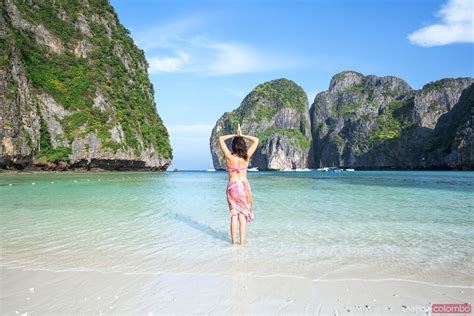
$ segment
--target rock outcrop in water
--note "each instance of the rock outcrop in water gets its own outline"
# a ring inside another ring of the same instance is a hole
[[[332,79],[328,90],[317,95],[310,110],[314,151],[315,168],[320,165],[329,166],[353,167],[361,169],[419,169],[472,168],[472,155],[467,154],[473,147],[469,146],[470,132],[469,122],[461,121],[453,110],[469,113],[468,108],[472,109],[473,103],[469,103],[469,88],[474,82],[473,78],[444,79],[427,84],[420,90],[414,90],[402,80],[391,76],[386,77],[364,76],[352,70],[335,75]],[[443,137],[443,142],[451,151],[441,151],[433,145],[439,142],[448,125],[450,130],[456,130],[459,135],[448,140]],[[458,147],[452,148],[455,139]],[[460,99],[462,92],[468,95]],[[444,120],[439,119],[444,115],[448,115]]]
[[[114,169],[140,169],[165,170],[171,162],[172,154],[167,130],[156,111],[153,88],[148,78],[147,65],[143,51],[137,48],[129,35],[129,31],[121,25],[111,5],[106,0],[92,1],[34,1],[4,0],[0,14],[0,44],[2,53],[0,59],[0,134],[1,138],[0,157],[0,168],[15,168],[22,169],[33,165],[48,170],[64,170],[71,167]]]
[[[251,160],[250,166],[265,169],[306,168],[308,164],[308,156],[311,140],[311,134],[309,118],[307,97],[303,89],[290,80],[284,79],[278,79],[258,85],[242,102],[239,108],[231,112],[226,112],[217,122],[212,132],[210,140],[210,147],[215,169],[225,169],[225,160],[219,148],[218,137],[224,134],[235,133],[238,123],[240,123],[243,133],[257,136],[260,140],[258,148]]]
[[[218,120],[212,132],[210,144],[215,169],[223,169],[224,161],[217,144],[217,136],[234,131],[240,121],[245,132],[261,138],[262,142],[250,166],[266,169],[304,168],[308,165],[313,168],[335,166],[362,169],[459,169],[474,170],[474,138],[473,134],[474,96],[474,78],[443,79],[428,84],[419,90],[414,90],[403,80],[392,76],[380,77],[371,75],[366,76],[353,71],[346,71],[333,76],[328,90],[318,94],[309,110],[310,124],[307,119],[307,108],[302,90],[294,83],[285,79],[271,81],[259,86],[248,95],[237,110],[226,113]],[[307,132],[311,125],[311,135]],[[280,106],[285,103],[292,106]]]

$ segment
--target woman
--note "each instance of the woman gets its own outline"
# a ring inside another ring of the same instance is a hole
[[[251,189],[247,179],[247,171],[250,158],[254,153],[257,148],[259,140],[258,138],[246,135],[242,135],[239,123],[237,134],[224,135],[219,137],[219,145],[226,159],[226,163],[228,171],[229,179],[226,190],[227,200],[231,214],[230,229],[232,244],[236,244],[237,230],[237,217],[240,225],[240,244],[243,245],[245,240],[245,236],[246,222],[252,221],[255,217],[253,212],[252,203],[252,198]],[[232,143],[232,149],[230,152],[225,143],[229,138],[233,138]],[[244,139],[253,141],[248,150]]]

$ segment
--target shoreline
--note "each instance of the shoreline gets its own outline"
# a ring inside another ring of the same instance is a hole
[[[167,170],[143,169],[119,170],[110,170],[98,168],[88,170],[86,169],[72,169],[60,171],[58,170],[47,170],[29,169],[25,170],[5,169],[0,169],[0,175],[3,174],[85,174],[89,173],[93,174],[98,173],[112,173],[116,172],[121,173],[131,173],[135,172],[140,173],[144,173],[148,172],[155,173],[203,172],[211,173],[205,169]],[[474,172],[474,169],[355,169],[355,172],[365,172],[369,171],[378,172],[456,172]],[[275,170],[271,169],[265,170],[264,169],[252,173],[264,172],[267,173],[299,173],[316,172],[324,174],[325,173],[340,173],[338,172],[332,172],[318,171],[317,169],[303,170],[305,171],[297,170]],[[212,172],[228,172],[224,169],[218,169]],[[345,173],[351,172],[353,171],[339,171]]]
[[[0,174],[85,174],[89,173],[93,174],[98,173],[110,173],[117,172],[122,173],[133,172],[137,172],[142,173],[149,172],[158,173],[171,172],[173,171],[163,170],[142,169],[122,170],[109,170],[97,168],[98,169],[85,170],[87,169],[71,169],[62,171],[56,170],[38,170],[34,169],[28,170],[18,170],[0,169]]]
[[[350,314],[397,315],[404,313],[419,315],[430,315],[432,304],[445,303],[464,304],[474,295],[473,287],[431,284],[406,280],[334,279],[309,280],[298,276],[279,275],[259,276],[233,268],[231,272],[223,273],[208,273],[188,271],[149,273],[135,273],[87,271],[24,270],[17,268],[2,267],[3,290],[1,298],[4,313],[26,312],[30,311],[44,313],[56,312],[171,313],[217,313],[225,312],[250,313],[314,313],[335,315]]]

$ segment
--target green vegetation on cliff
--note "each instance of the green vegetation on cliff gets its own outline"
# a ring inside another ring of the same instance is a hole
[[[296,109],[302,113],[308,111],[307,102],[307,96],[303,89],[298,85],[292,81],[287,79],[282,78],[263,83],[257,86],[254,90],[260,97],[272,100],[278,104],[278,108],[285,107],[292,107]]]
[[[336,74],[333,76],[332,80],[339,81],[337,80],[342,80],[346,75],[351,74],[362,77],[364,76],[360,73],[356,71],[351,70],[347,70]]]
[[[237,111],[232,111],[234,112],[227,112],[225,113],[229,122],[231,128],[229,128],[233,131],[236,131],[239,123],[240,123],[242,118]]]
[[[51,143],[50,133],[48,131],[46,122],[41,118],[40,125],[40,136],[41,134],[40,143],[40,148],[36,158],[46,158],[46,160],[55,162],[56,161],[67,161],[68,155],[71,154],[71,149],[68,147],[59,146],[54,148]]]
[[[310,143],[309,141],[303,134],[300,130],[295,128],[291,129],[277,129],[272,126],[266,130],[257,132],[256,135],[258,137],[261,144],[265,144],[270,136],[277,134],[284,135],[288,137],[290,141],[294,143],[298,147],[304,149],[309,149]]]
[[[455,86],[457,81],[465,79],[470,79],[465,77],[464,77],[461,77],[457,78],[446,78],[438,80],[428,83],[423,86],[422,90],[424,94],[430,94],[428,93],[439,91],[440,89],[444,89]]]
[[[217,138],[221,135],[234,132],[240,122],[242,131],[259,138],[258,148],[252,160],[252,165],[264,170],[269,169],[302,168],[307,167],[307,156],[310,149],[311,139],[307,96],[304,90],[290,79],[276,79],[258,85],[246,96],[237,109],[231,112],[226,112],[217,122],[211,134],[210,145],[215,168],[222,169],[225,165],[225,160],[219,148]]]
[[[302,113],[308,111],[307,100],[307,96],[303,89],[291,80],[282,78],[266,82],[257,86],[244,100],[240,109],[237,110],[240,117],[246,117],[253,111],[255,118],[258,122],[264,119],[271,119],[279,109],[287,107],[288,108],[293,108]]]
[[[414,98],[410,96],[410,98],[399,100],[394,99],[388,104],[384,112],[378,115],[374,119],[375,123],[374,128],[370,130],[366,137],[356,137],[354,149],[357,156],[373,148],[383,144],[398,140],[404,133],[409,131],[413,126],[410,116],[413,106]],[[359,118],[363,122],[369,121],[371,119],[366,115]]]
[[[368,140],[368,145],[373,146],[378,145],[383,143],[400,137],[404,129],[408,128],[412,125],[409,116],[413,107],[413,98],[405,100],[394,100],[388,104],[385,114],[377,116],[376,122],[377,127],[369,133]]]
[[[53,33],[63,42],[67,42],[78,39],[82,36],[75,30],[75,22],[77,21],[78,13],[85,7],[79,1],[63,0],[30,2],[26,1],[17,1],[13,1],[21,13],[23,18],[34,24],[38,24],[39,20],[49,30]],[[91,12],[103,5],[104,1],[88,1],[88,7]],[[59,14],[67,18],[63,19],[59,18]]]
[[[354,103],[346,103],[348,104],[344,104],[337,112],[337,114],[341,114],[342,115],[354,112],[359,106],[360,108],[360,104]]]
[[[307,102],[307,96],[303,89],[291,80],[285,79],[277,79],[258,85],[244,100],[241,107],[231,112],[225,112],[225,119],[230,125],[230,130],[236,130],[239,123],[242,123],[247,121],[260,122],[264,120],[271,120],[281,108],[294,108],[300,113],[304,113],[308,111]],[[309,142],[300,130],[296,128],[286,130],[284,129],[277,129],[271,127],[263,131],[259,131],[256,136],[260,138],[260,144],[263,146],[270,135],[277,134],[285,135],[297,141],[296,145],[302,148],[309,148]],[[309,124],[305,121],[304,123],[309,131]]]
[[[68,143],[89,133],[95,133],[101,140],[102,146],[114,150],[131,148],[137,155],[152,144],[160,157],[173,158],[167,130],[156,111],[153,95],[153,87],[149,80],[144,52],[136,47],[127,29],[120,24],[112,7],[107,0],[88,0],[86,6],[77,1],[62,0],[47,2],[28,2],[17,0],[13,2],[21,13],[21,17],[33,25],[41,24],[54,36],[59,39],[64,48],[60,53],[56,53],[37,42],[32,31],[17,28],[7,29],[7,41],[17,47],[28,78],[36,89],[48,93],[70,113],[60,120]],[[118,124],[123,128],[124,139],[121,143],[112,140],[110,130]],[[102,96],[106,104],[100,108],[93,104],[98,93]],[[78,47],[82,47],[84,52],[77,53]],[[78,23],[88,31],[81,31]]]

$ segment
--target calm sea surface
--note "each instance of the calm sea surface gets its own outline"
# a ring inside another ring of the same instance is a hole
[[[374,278],[394,278],[434,283],[472,286],[474,271],[474,172],[359,172],[338,173],[297,172],[268,172],[248,173],[254,199],[255,221],[247,223],[247,244],[243,247],[230,245],[229,226],[230,215],[225,198],[227,174],[223,172],[110,173],[0,174],[0,209],[1,267],[19,268],[27,270],[83,271],[121,272],[129,274],[148,274],[170,272],[232,273],[235,253],[239,251],[239,259],[247,265],[249,273],[257,275],[289,275],[317,279],[334,279],[347,277]]]

